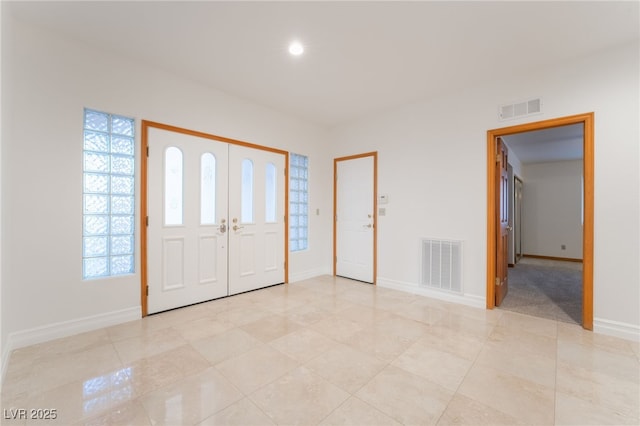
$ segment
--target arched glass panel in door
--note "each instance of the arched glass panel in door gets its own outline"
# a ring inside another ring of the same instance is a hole
[[[242,161],[241,197],[241,223],[253,223],[253,162],[247,158]]]
[[[165,225],[183,225],[183,154],[181,150],[175,147],[168,147],[165,152],[164,173],[164,217]]]
[[[213,154],[209,153],[204,153],[201,157],[201,206],[201,225],[211,225],[216,223],[216,160]]]
[[[277,174],[275,165],[271,163],[267,163],[265,173],[265,222],[270,223],[276,222],[277,202]]]

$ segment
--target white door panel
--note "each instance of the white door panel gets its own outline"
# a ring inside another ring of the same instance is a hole
[[[227,144],[180,133],[151,128],[148,137],[149,154],[148,163],[148,204],[149,220],[147,244],[148,258],[147,262],[149,292],[148,297],[148,313],[153,313],[220,297],[227,295],[227,233],[221,225],[227,221],[228,155]],[[169,148],[177,148],[182,156],[181,167],[172,167],[165,154]],[[216,164],[204,164],[202,160],[204,154],[212,154]],[[181,175],[181,182],[175,182]]]
[[[371,155],[359,158],[337,161],[336,210],[336,275],[372,283],[374,278],[374,159]]]
[[[229,174],[230,178],[229,195],[230,216],[229,243],[229,294],[234,294],[284,282],[284,220],[285,156],[281,154],[234,145],[229,145]],[[247,181],[247,162],[251,163],[252,177]],[[272,173],[268,178],[269,169]]]

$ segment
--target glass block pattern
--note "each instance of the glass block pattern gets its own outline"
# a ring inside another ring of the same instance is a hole
[[[135,227],[135,119],[93,110],[84,109],[83,172],[83,279],[89,279],[134,273]]]
[[[290,181],[289,190],[289,247],[290,251],[299,251],[308,249],[308,157],[302,155],[291,153],[289,159],[289,177]]]

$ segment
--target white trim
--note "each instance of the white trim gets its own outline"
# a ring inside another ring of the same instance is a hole
[[[452,293],[444,291],[440,291],[420,286],[416,283],[403,282],[379,277],[376,284],[381,287],[402,291],[423,296],[445,301],[483,309],[486,308],[486,302],[484,297],[469,294],[457,293]]]
[[[9,363],[9,358],[11,350],[10,347],[10,338],[8,338],[2,348],[2,355],[0,360],[1,364],[0,371],[0,386],[4,381],[5,374]]]
[[[8,334],[11,350],[56,339],[94,330],[134,320],[141,318],[141,307],[138,306],[129,308],[67,321],[60,322]]]
[[[331,275],[330,268],[319,268],[300,272],[289,275],[289,283],[293,283],[325,275]]]
[[[637,342],[640,342],[640,326],[616,321],[599,318],[594,318],[594,332],[621,338]]]
[[[56,339],[111,326],[130,321],[141,319],[141,306],[136,306],[130,308],[56,323],[11,333],[7,336],[7,341],[3,348],[2,359],[2,379],[8,364],[10,353],[16,349]]]

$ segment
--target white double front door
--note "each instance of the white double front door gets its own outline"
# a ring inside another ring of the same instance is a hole
[[[150,127],[147,141],[149,146],[147,179],[148,203],[147,253],[148,313],[154,313],[284,282],[285,154],[232,144],[184,133]]]

